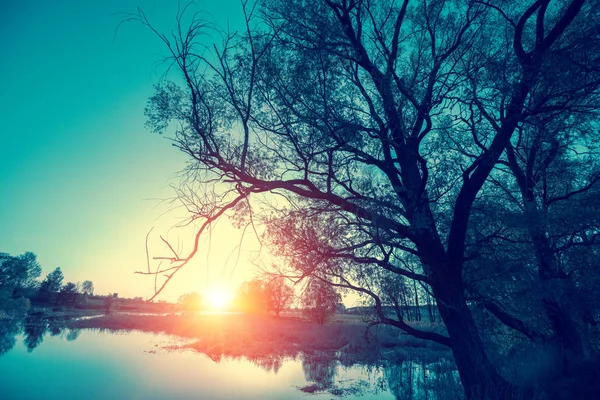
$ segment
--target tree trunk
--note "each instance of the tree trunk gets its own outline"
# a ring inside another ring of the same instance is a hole
[[[428,291],[426,296],[427,300],[427,306],[429,318],[429,322],[432,323],[436,322],[435,321],[434,306],[433,308],[432,300],[433,300]]]
[[[416,280],[413,280],[414,293],[415,299],[415,320],[417,321],[421,321],[421,315],[420,308],[419,297],[417,287]]]
[[[401,300],[403,304],[403,310],[405,310],[406,318],[408,321],[412,321],[412,315],[410,306],[407,299],[406,293],[407,292],[403,291],[401,296]]]
[[[467,400],[507,400],[526,398],[520,389],[508,382],[500,376],[488,358],[470,310],[466,302],[461,279],[455,279],[451,283],[446,276],[441,285],[434,285],[433,290],[436,298],[441,319],[447,328],[452,344],[452,350]]]

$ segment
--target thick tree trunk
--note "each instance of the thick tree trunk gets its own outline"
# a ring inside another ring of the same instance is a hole
[[[425,272],[430,279],[430,283],[438,309],[440,318],[446,327],[451,343],[452,351],[464,391],[468,400],[518,400],[528,398],[519,387],[511,384],[503,378],[499,374],[488,358],[476,324],[466,301],[464,284],[462,274],[462,263],[464,248],[464,239],[461,241],[455,238],[452,240],[459,248],[453,251],[455,258],[450,258],[434,228],[428,231],[424,230],[418,241],[418,245],[421,255],[421,260]],[[433,221],[430,209],[421,212],[422,220]]]
[[[472,315],[465,300],[462,282],[458,278],[450,283],[446,277],[444,285],[434,285],[434,294],[437,300],[438,308],[441,318],[447,328],[452,344],[452,350],[461,380],[467,399],[472,400],[508,400],[526,398],[521,389],[511,384],[500,376],[488,358]]]

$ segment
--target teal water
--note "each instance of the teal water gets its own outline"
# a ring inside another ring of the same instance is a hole
[[[30,325],[22,329],[0,322],[0,400],[79,399],[303,399],[310,398],[329,399],[338,397],[348,399],[433,399],[437,397],[427,390],[428,379],[434,372],[424,364],[404,363],[389,366],[355,365],[345,366],[334,360],[325,361],[310,357],[282,358],[277,357],[255,360],[222,358],[216,361],[201,353],[190,350],[169,350],[168,346],[176,346],[186,343],[175,337],[134,331],[122,333],[114,333],[91,330],[69,330],[45,325],[44,329]],[[315,393],[305,393],[300,388],[317,389]]]

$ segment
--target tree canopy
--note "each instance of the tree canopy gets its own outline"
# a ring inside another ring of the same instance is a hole
[[[62,283],[64,278],[64,276],[59,266],[54,271],[50,272],[42,282],[40,286],[40,291],[45,292],[59,292],[62,287]]]
[[[36,280],[41,274],[41,268],[34,253],[27,252],[21,255],[13,256],[7,253],[0,253],[0,315],[4,313],[10,316],[25,314],[29,308],[30,304],[29,300],[22,296],[22,290],[35,289],[38,283]]]
[[[278,316],[285,309],[291,305],[295,295],[293,288],[287,284],[285,278],[278,276],[265,275],[242,283],[238,289],[234,301],[236,308],[248,313],[261,314],[273,313]]]
[[[303,309],[303,312],[309,319],[322,325],[327,321],[331,319],[335,312],[338,304],[341,300],[341,297],[330,284],[318,279],[312,279],[307,285],[307,286],[301,297],[301,305]]]
[[[148,125],[154,132],[171,132],[174,145],[190,157],[189,177],[178,193],[198,227],[193,248],[184,254],[168,246],[170,266],[147,274],[166,275],[165,284],[198,253],[199,239],[220,216],[233,215],[240,224],[262,224],[265,240],[274,253],[288,261],[286,276],[359,292],[372,300],[379,322],[451,348],[468,398],[504,399],[526,396],[524,389],[508,383],[491,362],[470,306],[481,303],[501,323],[532,340],[541,340],[559,347],[568,360],[583,360],[588,349],[582,328],[594,325],[595,308],[571,314],[569,301],[577,297],[592,305],[584,282],[598,274],[588,262],[598,255],[598,180],[597,128],[600,43],[598,3],[591,1],[493,1],[453,0],[409,1],[325,0],[316,2],[268,0],[256,5],[243,3],[247,30],[224,36],[222,45],[208,46],[200,38],[211,27],[185,7],[177,17],[177,29],[169,36],[155,30],[143,12],[133,17],[147,26],[166,44],[172,69],[178,70],[182,84],[161,81],[147,107]],[[384,288],[398,276],[416,281],[435,298],[445,332],[435,332],[408,324],[400,313],[384,313]],[[541,310],[540,319],[519,315],[518,310]]]
[[[81,288],[82,293],[88,294],[89,295],[93,295],[94,293],[94,287],[93,282],[89,280],[86,280],[82,283]]]
[[[202,306],[203,301],[202,296],[195,292],[193,292],[184,294],[179,297],[178,302],[182,307],[186,311],[190,312],[191,311],[199,311]]]
[[[37,284],[35,280],[41,275],[41,268],[34,253],[30,252],[27,252],[18,256],[12,256],[7,253],[0,253],[0,287],[13,287],[34,288]]]

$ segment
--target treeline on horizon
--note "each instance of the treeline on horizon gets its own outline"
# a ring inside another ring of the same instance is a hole
[[[32,252],[26,252],[20,255],[13,256],[8,253],[0,253],[0,317],[17,317],[22,316],[28,312],[32,304],[44,306],[73,307],[84,302],[94,294],[94,286],[92,281],[88,280],[81,282],[67,282],[63,284],[64,276],[60,267],[55,268],[52,272],[48,273],[43,280],[39,279],[42,274],[42,269],[37,260],[37,256]]]
[[[243,282],[237,289],[233,300],[226,310],[254,314],[272,314],[278,316],[285,311],[299,311],[307,318],[321,324],[325,323],[336,313],[348,313],[365,315],[366,321],[375,314],[374,305],[366,299],[359,300],[356,306],[348,308],[342,301],[341,291],[319,280],[313,280],[307,285],[296,292],[290,280],[281,275],[271,274],[265,274]],[[423,321],[431,323],[439,322],[439,317],[434,299],[428,292],[413,282],[406,281],[398,284],[394,288],[397,293],[397,307],[390,304],[382,307],[385,314],[393,314],[398,312],[408,321]],[[183,311],[197,311],[209,309],[210,306],[199,292],[192,292],[181,295],[177,302]]]
[[[59,266],[40,280],[42,269],[34,252],[26,252],[15,257],[7,253],[0,253],[0,316],[20,318],[30,312],[32,306],[50,308],[54,311],[64,311],[75,308],[87,310],[99,310],[107,313],[118,310],[123,311],[139,311],[165,313],[182,311],[188,313],[211,309],[198,292],[186,293],[180,296],[176,304],[162,300],[147,302],[141,297],[135,297],[131,299],[119,298],[118,293],[113,293],[102,296],[94,295],[94,286],[92,281],[62,283],[65,277]],[[322,324],[331,319],[335,313],[373,314],[373,306],[367,302],[350,310],[343,304],[341,295],[338,290],[318,280],[314,280],[303,288],[298,295],[286,277],[266,274],[244,282],[237,288],[234,299],[223,311],[279,316],[283,311],[298,311],[309,320]],[[433,299],[427,292],[407,283],[396,287],[398,294],[398,308],[407,321],[421,321],[426,314],[428,322],[435,322],[438,317]],[[392,313],[396,311],[394,307],[388,307],[387,312]]]

